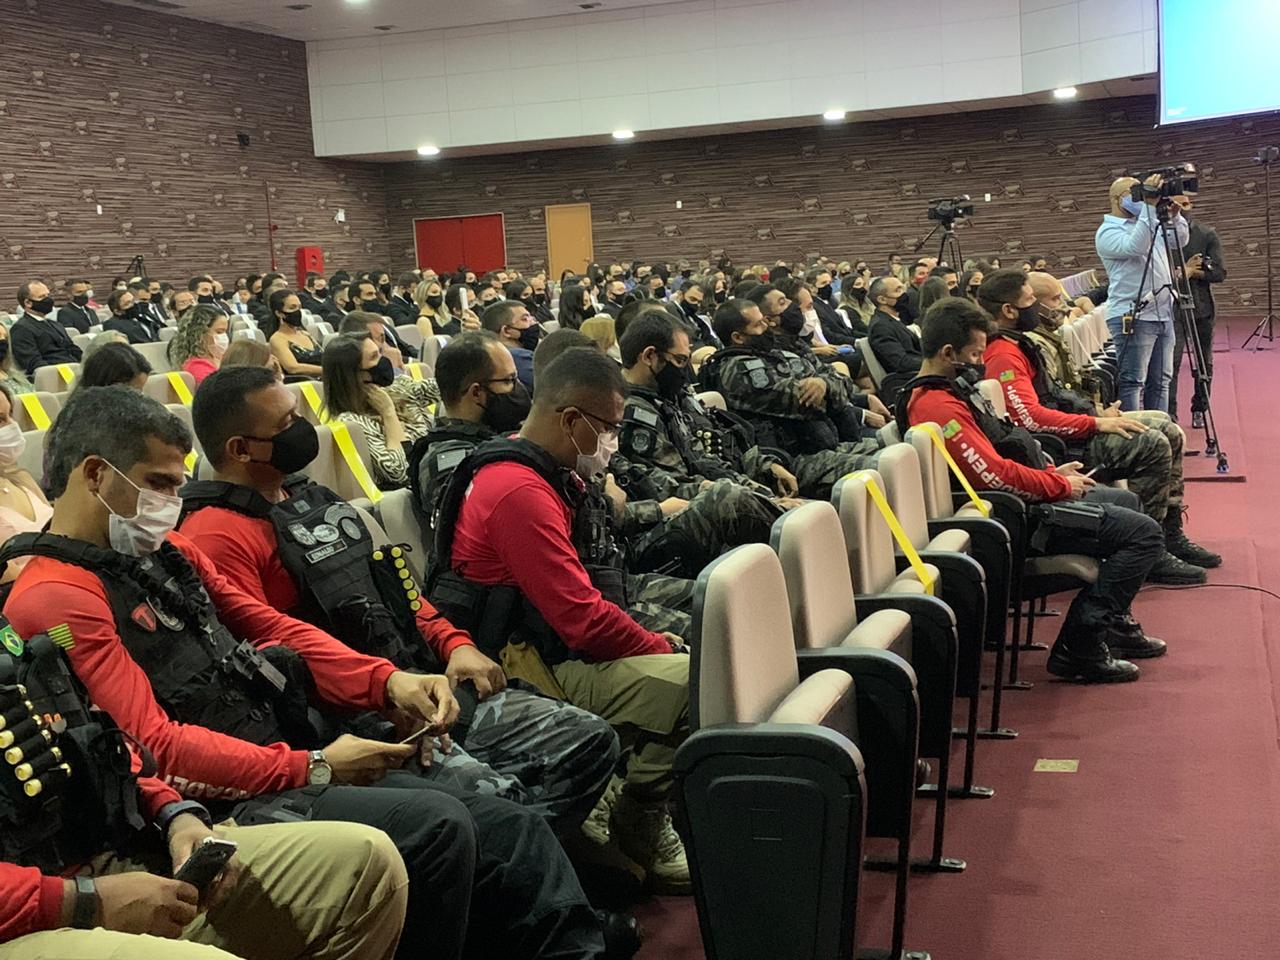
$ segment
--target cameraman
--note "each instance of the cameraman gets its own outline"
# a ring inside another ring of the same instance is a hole
[[[1190,225],[1189,239],[1183,249],[1190,289],[1193,295],[1196,333],[1201,349],[1206,385],[1202,391],[1197,384],[1191,402],[1192,428],[1203,427],[1203,415],[1207,405],[1213,377],[1213,345],[1215,325],[1215,305],[1211,284],[1223,282],[1226,277],[1226,268],[1218,235],[1212,227],[1206,225],[1197,218],[1188,218]],[[1175,342],[1172,379],[1170,383],[1168,413],[1177,421],[1177,383],[1185,347],[1183,329],[1175,323]],[[1190,205],[1183,205],[1184,214],[1191,209]]]
[[[1165,246],[1158,234],[1157,205],[1167,204],[1179,245],[1187,244],[1189,228],[1180,213],[1186,197],[1163,198],[1160,194],[1164,178],[1154,173],[1142,182],[1143,201],[1133,200],[1132,188],[1140,182],[1134,177],[1120,177],[1109,188],[1110,213],[1105,215],[1095,237],[1095,246],[1111,283],[1107,303],[1107,325],[1117,346],[1119,373],[1119,399],[1122,410],[1167,410],[1170,379],[1173,371],[1174,315],[1170,267]]]

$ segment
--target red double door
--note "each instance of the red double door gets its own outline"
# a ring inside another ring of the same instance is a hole
[[[503,214],[497,213],[476,216],[414,219],[416,259],[418,268],[431,268],[438,273],[455,271],[461,264],[478,274],[506,266],[506,253]]]

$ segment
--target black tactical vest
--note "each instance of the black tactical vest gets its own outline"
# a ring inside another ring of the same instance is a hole
[[[25,643],[8,623],[0,617],[0,754],[0,854],[6,862],[37,868],[53,876],[109,850],[128,856],[142,836],[144,822],[139,812],[137,781],[128,747],[130,741],[106,714],[93,708],[56,642],[44,633]],[[154,759],[140,747],[143,777],[155,775]]]
[[[605,598],[625,609],[627,605],[625,570],[621,551],[613,543],[607,511],[612,507],[587,496],[587,488],[577,474],[560,465],[546,451],[525,439],[493,439],[479,446],[454,469],[443,492],[437,518],[433,554],[426,587],[429,600],[456,626],[469,632],[479,648],[493,658],[512,640],[532,642],[549,665],[578,656],[564,644],[516,585],[483,585],[468,580],[455,570],[452,560],[453,535],[461,507],[475,474],[483,467],[498,462],[517,462],[533,469],[552,487],[573,513],[573,541],[590,579]]]
[[[1065,413],[1094,415],[1096,411],[1092,402],[1078,393],[1061,387],[1050,379],[1045,368],[1043,358],[1037,346],[1025,335],[1017,331],[1002,330],[994,336],[1006,338],[1016,345],[1032,366],[1032,384],[1039,400],[1044,406]]]
[[[191,481],[181,489],[184,518],[202,509],[217,506],[272,523],[280,559],[300,593],[301,609],[294,615],[327,631],[359,652],[388,659],[403,669],[439,670],[440,664],[419,637],[415,615],[421,604],[418,589],[404,556],[405,545],[375,551],[371,534],[354,508],[327,488],[297,474],[284,482],[287,499],[273,505],[250,487],[221,481]]]
[[[791,456],[817,453],[834,449],[841,439],[837,425],[825,415],[806,420],[798,420],[751,412],[747,416],[760,446],[780,449]],[[778,350],[760,351],[737,347],[711,354],[700,368],[699,377],[704,389],[720,391],[731,405],[733,395],[722,388],[720,378],[722,364],[736,357],[745,357],[751,386],[757,390],[767,390],[773,387],[779,375],[802,376],[809,370],[802,359]]]
[[[653,406],[652,410],[636,404],[627,404],[620,433],[620,446],[624,455],[651,459],[657,448],[660,427],[664,430],[681,459],[685,472],[689,475],[713,480],[734,479],[734,472],[728,465],[704,454],[702,446],[710,447],[711,431],[703,430],[682,406],[669,400],[652,388],[633,386],[631,392]]]
[[[967,403],[980,429],[1002,457],[1036,469],[1044,469],[1049,463],[1038,440],[1025,429],[997,416],[988,401],[982,396],[977,387],[959,379],[953,382],[944,376],[919,376],[905,383],[895,403],[895,419],[903,438],[911,425],[908,418],[908,407],[915,389],[934,389],[947,390]]]
[[[495,438],[496,434],[485,425],[456,419],[438,420],[429,432],[414,443],[408,456],[408,474],[414,512],[424,533],[434,530],[434,519],[441,495],[450,474],[474,448],[487,440]]]
[[[279,645],[260,652],[247,641],[237,641],[220,621],[198,574],[178,548],[167,542],[151,556],[131,557],[81,541],[44,533],[15,535],[0,550],[0,562],[27,555],[46,556],[84,568],[100,579],[111,606],[116,629],[129,655],[148,676],[156,700],[173,721],[204,727],[262,745],[285,741],[300,749],[319,745],[307,715],[304,689],[287,678],[309,675],[300,656]]]

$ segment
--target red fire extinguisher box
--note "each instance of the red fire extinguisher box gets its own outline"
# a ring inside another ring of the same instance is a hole
[[[322,249],[316,245],[296,248],[296,269],[297,277],[296,286],[300,289],[304,284],[305,278],[308,273],[324,274],[324,261]]]

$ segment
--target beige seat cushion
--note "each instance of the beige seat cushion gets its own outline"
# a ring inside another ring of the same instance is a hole
[[[1049,556],[1032,558],[1027,560],[1024,570],[1026,576],[1047,576],[1052,575],[1071,576],[1088,583],[1096,582],[1099,571],[1099,560],[1083,555],[1059,554]]]
[[[881,650],[890,650],[909,660],[912,632],[910,615],[904,611],[884,609],[876,611],[856,626],[842,642],[843,647],[869,648]]]
[[[970,552],[971,541],[970,535],[967,531],[960,529],[951,529],[940,532],[929,541],[927,549],[931,550],[964,553]]]
[[[853,680],[850,674],[838,669],[826,669],[818,672],[807,678],[784,697],[768,718],[769,723],[802,724],[816,724],[850,733],[856,726],[850,727],[848,720],[853,714]]]
[[[974,518],[982,519],[985,515],[971,502],[967,502],[962,506],[957,508],[954,515],[957,517]],[[991,504],[986,500],[981,501],[987,506],[988,510],[991,510]]]
[[[904,594],[919,595],[924,593],[924,585],[917,580],[910,578],[902,577],[892,582],[889,586],[886,592],[890,594]]]

